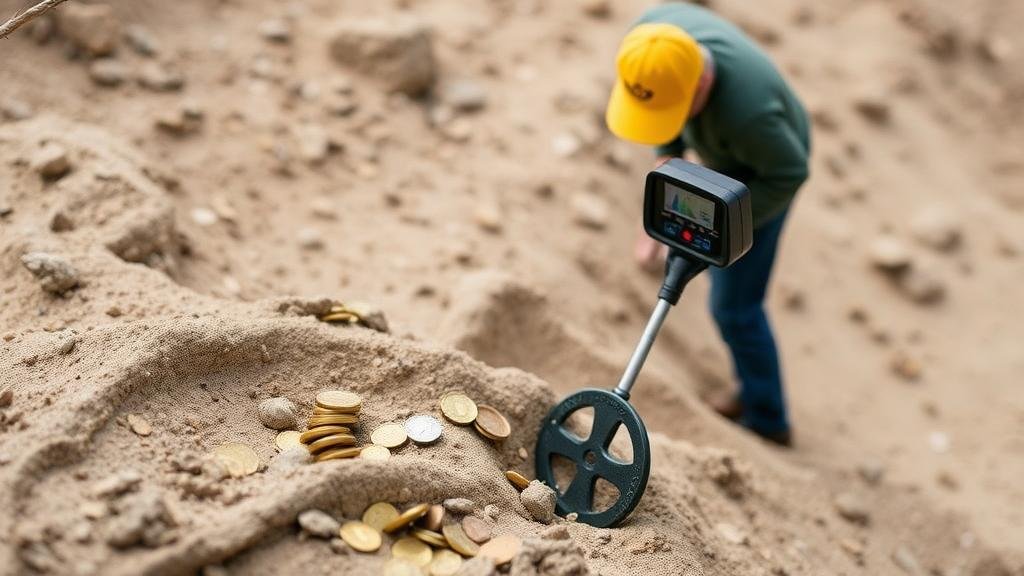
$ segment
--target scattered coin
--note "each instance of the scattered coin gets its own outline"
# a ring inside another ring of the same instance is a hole
[[[356,442],[355,437],[349,434],[336,434],[325,436],[310,443],[306,446],[312,454],[331,447],[342,446],[353,446]]]
[[[484,520],[475,516],[465,516],[462,521],[462,527],[467,536],[477,544],[481,544],[491,539],[492,533],[492,529],[490,524]]]
[[[344,322],[349,324],[353,324],[359,322],[359,317],[349,312],[334,312],[320,317],[320,321],[331,322]]]
[[[413,506],[402,513],[396,518],[387,524],[382,530],[387,533],[393,533],[411,524],[429,512],[430,505],[425,503]]]
[[[338,425],[325,425],[310,429],[302,433],[299,438],[300,442],[306,444],[320,438],[334,434],[350,434],[351,432],[350,428]]]
[[[414,441],[421,444],[428,444],[436,441],[441,437],[442,429],[440,422],[432,416],[420,414],[410,417],[405,424],[405,430],[408,436]]]
[[[359,396],[351,392],[335,390],[329,390],[318,393],[316,397],[316,405],[325,409],[348,413],[352,413],[359,412],[361,405],[361,400]]]
[[[508,437],[511,432],[511,428],[506,418],[494,408],[486,405],[480,405],[478,408],[478,414],[474,424],[476,429],[484,436],[492,440],[502,440]]]
[[[421,567],[407,560],[398,558],[392,558],[385,562],[382,571],[383,576],[424,576]]]
[[[334,415],[316,415],[310,416],[307,422],[307,427],[312,428],[325,425],[345,425],[356,424],[358,421],[358,416],[351,414],[338,414]]]
[[[352,548],[361,552],[373,552],[379,549],[382,543],[382,537],[380,532],[373,527],[363,522],[357,521],[348,521],[340,527],[340,537]]]
[[[242,477],[256,472],[259,468],[260,462],[258,457],[254,451],[248,446],[238,443],[229,443],[217,447],[214,451],[215,456],[223,463],[232,477]]]
[[[526,489],[530,484],[529,480],[518,472],[509,470],[511,471],[506,471],[505,475],[509,482],[521,491]]]
[[[371,442],[378,445],[391,449],[397,448],[405,443],[407,439],[407,435],[405,429],[402,425],[395,423],[389,423],[378,428],[371,433]]]
[[[442,522],[445,515],[445,508],[440,504],[433,504],[430,508],[427,514],[422,518],[421,523],[425,529],[437,532],[441,529]]]
[[[461,555],[468,557],[476,556],[480,549],[480,547],[468,537],[459,524],[449,524],[442,527],[442,532],[450,547]]]
[[[378,502],[368,507],[364,512],[362,517],[362,521],[375,529],[383,531],[387,525],[399,517],[399,512],[394,506],[386,502]]]
[[[448,548],[448,543],[444,536],[440,533],[435,531],[413,527],[411,531],[412,536],[432,546],[439,548]]]
[[[393,557],[406,560],[421,567],[427,566],[431,562],[433,555],[433,551],[428,545],[417,539],[408,536],[401,538],[392,544],[391,551]]]
[[[429,566],[429,574],[432,576],[453,576],[458,573],[463,561],[461,557],[456,553],[450,550],[444,549],[434,551],[433,558]]]
[[[454,423],[464,425],[470,424],[477,418],[478,412],[477,405],[469,397],[462,393],[449,393],[442,397],[440,404],[442,413],[446,418]]]
[[[301,439],[301,435],[298,431],[290,430],[279,432],[275,438],[275,444],[278,450],[282,452],[293,447],[302,445]]]
[[[359,455],[361,449],[358,447],[344,447],[342,448],[332,448],[320,453],[315,456],[315,461],[320,462],[337,459],[353,458]]]
[[[390,458],[390,450],[383,446],[373,445],[363,447],[360,453],[360,458],[368,460],[385,461]]]
[[[513,557],[517,554],[521,546],[521,539],[515,535],[507,534],[493,539],[479,547],[479,555],[485,557],[492,559],[496,565],[501,565],[511,561]]]

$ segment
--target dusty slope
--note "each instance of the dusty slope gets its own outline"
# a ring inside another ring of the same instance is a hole
[[[568,222],[578,195],[634,219],[645,153],[609,143],[595,124],[618,35],[641,5],[617,6],[612,20],[590,20],[573,5],[482,3],[477,11],[438,1],[412,10],[438,28],[437,48],[443,78],[474,77],[487,88],[487,109],[467,117],[474,129],[470,144],[453,143],[428,126],[423,104],[383,96],[372,83],[356,82],[357,112],[341,119],[324,113],[326,94],[307,100],[289,95],[296,82],[315,79],[324,91],[346,72],[328,59],[325,46],[334,20],[366,16],[355,4],[311,2],[288,7],[117,4],[121,19],[148,25],[187,80],[184,91],[156,95],[130,85],[113,90],[92,86],[83,63],[66,62],[58,42],[39,47],[22,37],[5,43],[4,96],[20,98],[39,110],[100,125],[115,137],[89,137],[61,119],[4,130],[4,198],[16,211],[3,220],[5,296],[0,319],[15,339],[4,346],[23,419],[32,420],[50,395],[55,414],[77,414],[83,428],[62,431],[80,450],[84,434],[111,429],[108,411],[136,409],[131,397],[98,411],[57,390],[74,374],[96,382],[111,368],[68,366],[52,351],[63,336],[23,332],[72,327],[83,333],[78,353],[108,348],[105,335],[152,330],[153,341],[184,338],[175,315],[209,314],[187,330],[284,342],[281,390],[301,403],[330,376],[330,369],[305,366],[331,342],[367,363],[373,348],[309,323],[278,319],[271,306],[241,307],[195,294],[250,300],[289,294],[335,294],[382,303],[400,334],[452,342],[488,364],[518,366],[542,376],[561,394],[582,385],[611,385],[653,300],[654,280],[638,277],[627,260],[634,224],[614,216],[597,232]],[[796,3],[773,2],[741,17],[763,37],[782,36],[770,49],[817,111],[825,110],[837,127],[817,131],[816,177],[802,195],[780,268],[779,285],[803,296],[803,311],[777,313],[802,445],[792,457],[769,451],[705,413],[693,393],[728,374],[702,307],[703,284],[698,282],[671,321],[635,398],[651,429],[686,442],[657,437],[656,478],[633,527],[614,534],[611,553],[587,527],[571,529],[597,572],[630,574],[631,548],[670,532],[671,548],[648,556],[665,573],[759,573],[780,566],[790,573],[891,573],[893,550],[907,545],[927,567],[969,566],[980,553],[959,523],[936,520],[936,509],[966,513],[972,535],[1019,553],[1024,409],[1015,387],[1021,367],[1019,323],[1006,313],[1024,271],[1007,247],[1020,246],[1020,152],[1014,66],[984,64],[973,49],[973,40],[992,25],[1006,33],[1022,16],[979,1],[953,19],[934,12],[940,27],[952,22],[963,45],[957,58],[941,65],[925,50],[931,28],[899,17],[912,3],[837,3],[815,8],[811,24],[795,25]],[[184,515],[201,535],[251,523],[245,513],[270,518],[196,555],[185,539],[169,548],[108,558],[102,544],[55,546],[66,557],[110,561],[112,569],[216,562],[262,537],[265,544],[233,562],[247,571],[292,570],[293,563],[352,562],[294,538],[291,514],[314,501],[270,478],[231,488],[253,493],[240,506],[202,505]],[[911,242],[906,221],[920,203],[937,199],[957,216],[966,241],[952,256],[915,249],[947,284],[946,300],[926,308],[906,301],[866,266],[866,239],[887,228]],[[45,296],[16,259],[29,247],[60,250],[81,265],[87,284],[67,301]],[[28,167],[11,164],[41,133],[87,144],[69,177],[45,189]],[[735,449],[753,468],[757,489],[739,503],[721,492],[705,465],[717,452],[689,444]],[[334,502],[338,482],[373,472],[340,466],[301,474],[317,504],[352,517],[374,494]],[[199,102],[206,115],[201,132],[178,139],[153,130],[152,118],[187,99]],[[296,126],[323,125],[345,149],[316,167],[297,159]],[[144,365],[151,346],[143,339],[124,346],[123,377],[82,389],[85,396],[113,399],[111,390],[140,388],[129,374]],[[874,517],[871,529],[848,525],[831,511],[832,494],[851,489],[865,494]],[[4,431],[4,447],[32,446],[1,469],[12,486],[26,483],[22,460],[44,446],[31,426],[23,433]],[[270,433],[254,422],[254,400],[236,429],[225,419],[197,438],[207,450],[230,430],[269,445]],[[852,108],[864,91],[893,93],[890,123],[875,127]],[[899,487],[866,488],[852,477],[856,463],[883,460],[891,480],[925,493],[920,498]],[[30,542],[44,526],[73,524],[43,506],[27,505],[3,522],[24,524]],[[133,159],[110,170],[131,174],[132,191],[94,179],[96,148]],[[285,13],[297,17],[291,45],[270,45],[256,31],[259,21]],[[926,364],[922,382],[907,386],[889,372],[889,360],[902,349]],[[147,455],[122,428],[113,455],[94,448],[81,456],[86,467],[107,465],[122,450],[143,461]],[[90,215],[72,232],[44,232],[53,210],[77,203]],[[125,264],[106,251],[124,237],[145,248],[129,259],[148,262],[156,271]],[[551,141],[575,130],[585,149],[569,160],[551,155]],[[220,378],[263,381],[271,373],[231,360]],[[480,206],[497,206],[503,219],[500,234],[485,232],[474,221]],[[721,521],[743,527],[752,544],[730,545],[714,532]],[[494,491],[459,473],[443,482],[474,497]],[[61,466],[48,471],[43,490],[66,486],[71,469]],[[868,560],[861,569],[839,543],[863,540]],[[953,439],[948,453],[934,454],[927,440],[935,430]],[[423,470],[462,470],[441,450]],[[192,211],[211,207],[222,213],[219,222],[202,227]],[[317,228],[325,246],[303,248],[301,228]],[[433,400],[410,391],[402,410],[425,409]],[[518,461],[475,453],[493,472]],[[854,306],[869,310],[867,329],[846,320]],[[26,552],[8,535],[4,554],[25,562]],[[128,224],[181,234],[153,233],[140,243]],[[507,513],[502,526],[525,532],[536,529]],[[629,168],[608,167],[600,158],[612,150]],[[527,446],[532,412],[515,421]],[[123,49],[119,58],[135,69],[147,61]],[[463,364],[428,350],[423,361]],[[507,511],[517,506],[510,492],[495,499]],[[723,12],[737,16],[739,4],[723,1]],[[115,319],[105,313],[115,304],[125,314]],[[174,495],[169,477],[155,482]]]

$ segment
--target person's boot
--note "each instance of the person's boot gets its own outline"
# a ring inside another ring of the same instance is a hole
[[[738,395],[732,392],[720,393],[712,395],[706,398],[707,404],[717,413],[721,416],[731,421],[736,422],[741,418],[743,410]]]

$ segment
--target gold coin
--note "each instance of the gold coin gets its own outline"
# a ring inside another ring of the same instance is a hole
[[[424,576],[421,567],[407,560],[398,558],[392,558],[385,562],[382,571],[382,576]]]
[[[259,469],[260,463],[259,459],[255,452],[249,446],[238,443],[229,443],[217,447],[214,451],[215,456],[224,464],[231,476],[236,477],[241,477],[254,473]]]
[[[383,531],[388,524],[399,517],[399,512],[394,506],[386,502],[378,502],[368,507],[364,512],[362,517],[362,521],[375,529]]]
[[[412,537],[403,537],[392,544],[391,553],[393,557],[406,560],[421,567],[427,566],[431,562],[433,555],[432,549],[426,544]]]
[[[352,548],[361,552],[373,552],[379,549],[382,543],[382,535],[378,530],[363,522],[357,521],[348,521],[343,524],[340,529],[340,537]]]
[[[359,455],[360,449],[359,447],[344,447],[340,448],[332,448],[315,455],[315,462],[320,462],[337,459],[353,458]]]
[[[517,554],[521,546],[521,540],[517,536],[506,534],[493,539],[479,547],[479,555],[493,560],[496,565],[501,565],[511,561],[513,557]]]
[[[449,393],[442,397],[440,404],[442,414],[449,420],[457,424],[466,425],[471,423],[477,418],[478,412],[477,405],[467,395],[460,393]]]
[[[316,405],[326,409],[343,411],[356,410],[360,408],[361,404],[361,398],[356,394],[348,391],[332,390],[328,390],[317,393],[316,400]]]
[[[396,518],[383,527],[384,532],[391,534],[411,524],[423,516],[429,511],[430,505],[425,503],[413,506],[402,513]]]
[[[391,449],[396,448],[404,444],[407,440],[407,435],[403,425],[396,423],[389,423],[378,428],[371,433],[371,439],[372,443]]]
[[[390,457],[390,450],[384,446],[374,445],[370,445],[362,448],[360,455],[361,459],[380,461],[387,461]]]
[[[344,410],[323,408],[319,406],[315,406],[312,413],[315,416],[325,416],[347,414],[357,414],[360,412],[360,408],[348,409]]]
[[[307,424],[307,428],[312,428],[325,425],[347,425],[356,424],[358,421],[358,416],[353,414],[337,414],[333,415],[316,415],[309,417]]]
[[[478,413],[475,423],[478,430],[492,440],[502,440],[508,437],[511,432],[511,427],[507,420],[501,413],[491,406],[481,405],[478,408]]]
[[[413,527],[410,532],[412,536],[432,546],[439,548],[447,548],[448,544],[447,541],[441,533],[421,528]]]
[[[420,523],[423,528],[436,532],[440,530],[445,514],[444,506],[439,504],[433,504],[430,508],[427,514],[422,518]]]
[[[353,314],[346,312],[334,312],[320,317],[319,320],[327,322],[341,322],[354,323],[359,321],[359,317]]]
[[[492,534],[492,529],[490,524],[484,520],[475,516],[465,516],[462,520],[462,527],[467,536],[477,544],[481,544],[489,540]]]
[[[511,484],[521,491],[525,489],[530,485],[530,481],[519,473],[511,470],[505,472],[505,476]]]
[[[275,444],[278,450],[282,452],[293,447],[303,445],[300,439],[301,435],[298,431],[291,430],[287,430],[279,433],[275,438]]]
[[[450,547],[461,555],[468,557],[476,556],[479,551],[480,547],[468,537],[459,524],[449,524],[442,527],[442,532]]]
[[[353,446],[356,442],[355,437],[349,434],[336,434],[325,436],[312,442],[306,446],[311,453],[316,453],[327,448],[339,446]]]
[[[463,561],[461,557],[456,553],[450,550],[445,549],[435,550],[429,568],[429,572],[430,576],[453,576],[458,573]]]
[[[303,444],[307,444],[319,438],[335,434],[347,434],[351,433],[350,428],[338,425],[325,425],[307,430],[300,435],[299,439]]]
[[[500,438],[493,436],[480,426],[479,422],[474,421],[473,425],[476,431],[483,436],[493,441],[499,441]]]

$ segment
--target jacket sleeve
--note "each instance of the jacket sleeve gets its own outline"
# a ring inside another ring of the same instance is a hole
[[[754,222],[755,227],[779,214],[788,204],[809,175],[807,146],[793,127],[779,114],[772,113],[758,116],[744,123],[734,139],[734,157],[754,175],[745,183],[751,192],[752,200],[760,219]]]
[[[685,143],[681,132],[676,138],[669,142],[655,147],[654,149],[656,156],[667,156],[682,157],[686,149]]]

